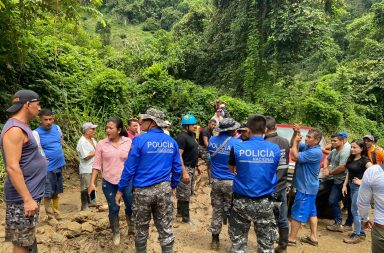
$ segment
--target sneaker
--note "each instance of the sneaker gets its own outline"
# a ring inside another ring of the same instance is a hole
[[[362,242],[365,238],[361,236],[354,233],[353,233],[348,237],[343,239],[344,242],[350,244],[356,244]]]
[[[327,228],[327,230],[335,232],[343,232],[344,230],[343,226],[340,224],[334,223],[333,225],[329,225],[325,228]]]
[[[343,225],[343,232],[349,232],[353,231],[353,229],[352,225]]]

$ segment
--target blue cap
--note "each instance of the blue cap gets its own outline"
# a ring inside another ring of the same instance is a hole
[[[338,135],[339,135],[346,139],[348,138],[348,134],[345,132],[339,132]]]

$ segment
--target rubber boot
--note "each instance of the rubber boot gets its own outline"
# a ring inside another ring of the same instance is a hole
[[[219,238],[219,234],[212,234],[211,250],[215,250],[215,251],[219,250],[220,244]]]
[[[286,253],[287,251],[288,241],[289,233],[289,229],[287,228],[283,228],[285,229],[279,229],[279,239],[278,246],[276,247],[274,252],[277,253]]]
[[[128,227],[128,236],[131,235],[135,235],[135,228],[134,223],[132,217],[132,215],[126,215],[126,219]]]
[[[119,217],[117,216],[112,216],[114,217],[109,216],[110,225],[112,230],[113,238],[113,243],[116,247],[117,246],[120,244],[120,239],[119,222]]]
[[[182,222],[185,223],[190,224],[191,226],[192,222],[190,218],[189,202],[187,201],[181,201],[181,203],[182,211],[181,209],[182,215]]]
[[[44,197],[44,202],[45,210],[49,221],[50,220],[55,219],[53,208],[52,200],[53,199]]]
[[[82,192],[81,190],[81,211],[84,211],[89,209],[88,206],[88,201],[89,203],[88,198],[89,200],[88,196],[88,192],[87,190],[83,190]]]
[[[176,217],[182,217],[182,210],[181,212],[182,208],[182,203],[181,202],[183,201],[177,200],[177,212]]]
[[[28,248],[28,253],[38,253],[38,249],[36,239],[35,239],[34,243],[30,246]]]
[[[162,249],[162,253],[173,253],[173,246],[174,242],[172,242],[168,244],[161,247]]]
[[[141,243],[135,242],[135,245],[136,253],[147,253],[147,245],[146,241],[143,243]]]
[[[59,197],[58,195],[54,195],[52,199],[53,205],[53,209],[54,215],[56,219],[57,220],[61,220],[61,217],[59,209]]]

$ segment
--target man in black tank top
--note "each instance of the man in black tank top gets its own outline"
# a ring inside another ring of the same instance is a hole
[[[35,235],[35,229],[38,219],[40,201],[43,195],[47,166],[47,161],[41,154],[38,149],[38,145],[28,124],[37,115],[40,110],[39,97],[36,93],[30,90],[20,90],[14,96],[11,107],[6,110],[11,114],[11,118],[6,122],[1,134],[0,144],[7,173],[7,176],[4,187],[5,200],[6,204],[5,240],[13,242],[14,252],[37,252],[37,247]]]

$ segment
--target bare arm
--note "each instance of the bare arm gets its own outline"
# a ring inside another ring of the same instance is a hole
[[[92,191],[96,190],[95,183],[96,178],[98,174],[98,170],[97,169],[93,169],[92,172],[90,183],[88,189],[88,191],[89,195]]]
[[[349,178],[349,172],[347,172],[345,180],[343,184],[342,191],[342,195],[345,196],[346,196],[347,192],[347,186]]]
[[[180,156],[182,167],[182,181],[186,184],[187,184],[191,181],[190,180],[188,172],[185,167],[183,160],[182,155],[184,151],[183,149],[179,149]]]
[[[324,163],[323,164],[323,168],[324,170],[328,170],[328,167],[330,163],[328,160],[329,159],[325,159]]]
[[[333,170],[328,173],[331,175],[337,175],[345,172],[346,168],[346,166],[344,165],[340,165]]]
[[[84,158],[84,160],[88,160],[94,157],[96,153],[95,150],[91,152],[91,154],[90,152],[88,156]]]
[[[236,173],[236,166],[230,165],[228,165],[229,168],[232,173]]]
[[[295,135],[295,139],[294,137],[291,149],[291,156],[293,161],[297,162],[298,160],[299,149],[298,147],[301,140],[301,136],[299,135]]]
[[[18,127],[14,127],[9,129],[7,133],[3,136],[3,146],[6,163],[6,170],[13,186],[23,199],[24,203],[24,211],[26,216],[33,216],[36,212],[38,207],[36,202],[33,199],[25,183],[23,174],[20,167],[20,163],[22,151],[23,144],[27,142],[28,139],[24,132]]]
[[[207,136],[203,136],[203,140],[205,147],[208,147],[208,137]]]

